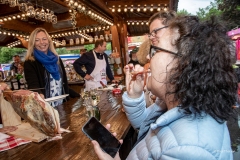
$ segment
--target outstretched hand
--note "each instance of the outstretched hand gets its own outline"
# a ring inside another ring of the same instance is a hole
[[[116,156],[113,158],[108,154],[102,151],[102,150],[97,141],[93,140],[92,143],[94,147],[94,150],[100,160],[120,160],[119,152],[117,152]],[[107,130],[110,130],[110,124],[107,124],[106,127]],[[120,140],[118,141],[121,143],[124,141]],[[116,133],[113,133],[114,136],[116,136]]]
[[[130,64],[124,67],[124,72],[126,75],[126,87],[128,95],[131,98],[139,98],[142,94],[142,93],[144,86],[144,74],[138,74],[144,72],[144,68],[139,65],[132,66],[134,65]]]

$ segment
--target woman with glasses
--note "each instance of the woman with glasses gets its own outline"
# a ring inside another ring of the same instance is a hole
[[[174,18],[168,25],[161,34],[157,43],[154,42],[156,53],[151,56],[150,65],[151,75],[148,79],[147,87],[151,92],[162,100],[165,105],[159,104],[154,104],[146,108],[142,89],[143,87],[144,74],[138,74],[134,77],[135,72],[144,73],[143,67],[135,67],[132,72],[129,67],[125,65],[126,81],[127,90],[123,95],[123,103],[126,114],[133,127],[139,131],[138,140],[129,155],[127,159],[152,159],[156,160],[161,159],[206,160],[215,159],[222,160],[233,160],[229,134],[226,122],[234,112],[233,106],[237,100],[237,80],[232,67],[230,50],[231,42],[227,36],[225,27],[213,18],[204,22],[200,22],[196,16],[187,16]],[[107,154],[100,152],[100,148],[96,141],[92,141],[95,150],[100,159],[112,159]],[[119,160],[119,157],[114,158]]]
[[[173,11],[162,11],[154,14],[149,20],[149,31],[148,36],[153,46],[157,46],[159,42],[160,39],[159,39],[164,32],[168,26],[168,24],[169,20],[173,19],[176,15],[177,14]]]

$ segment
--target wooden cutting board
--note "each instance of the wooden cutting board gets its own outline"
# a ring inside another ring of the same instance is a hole
[[[45,139],[47,138],[47,136],[31,126],[30,124],[26,122],[27,123],[23,123],[17,126],[18,128],[18,129],[12,132],[9,132],[8,134],[13,136],[21,138],[26,140],[30,140],[34,142],[40,142]]]

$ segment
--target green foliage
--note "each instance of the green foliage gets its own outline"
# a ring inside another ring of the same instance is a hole
[[[75,49],[77,50],[69,50],[69,53],[72,54],[80,54],[80,49]]]
[[[190,13],[188,13],[187,10],[183,9],[184,10],[179,10],[177,13],[177,15],[181,16],[190,15],[192,14]]]
[[[65,47],[61,48],[56,48],[56,52],[60,55],[67,54],[69,54]]]
[[[80,49],[72,50],[68,50],[64,47],[62,48],[56,48],[56,50],[59,55],[70,54],[79,54],[80,53]],[[84,45],[84,49],[88,49],[86,50],[89,51],[93,49],[94,49],[94,44],[87,44],[89,45]],[[107,47],[106,45],[107,50],[112,50],[111,43],[109,42],[107,42]]]
[[[16,79],[19,80],[24,77],[23,76],[22,74],[21,74],[16,74]]]
[[[4,47],[0,47],[0,63],[10,63],[8,62],[12,60],[12,56],[19,54],[21,54],[27,51],[25,50],[27,49],[19,48],[12,48]]]
[[[56,50],[58,54],[58,55],[71,54],[79,54],[80,53],[80,49],[72,50],[68,50],[64,47],[62,48],[56,48]]]
[[[89,51],[93,49],[94,49],[94,44],[87,44],[89,45],[84,45],[84,48],[88,50],[86,51]]]
[[[210,3],[210,6],[208,6],[205,8],[199,8],[199,12],[198,10],[197,15],[200,19],[200,20],[204,20],[209,19],[212,15],[219,17],[219,18],[227,27],[230,30],[240,25],[240,1],[238,0],[215,0],[215,1]]]
[[[20,48],[12,48],[4,47],[0,47],[0,61],[1,65],[3,63],[10,63],[8,62],[12,61],[12,56],[16,55],[17,54],[21,54],[27,51],[26,49]],[[72,50],[68,50],[64,47],[62,48],[56,48],[56,50],[59,55],[70,54],[78,54],[80,53],[80,49]],[[90,44],[88,45],[84,45],[84,48],[88,51],[92,50],[94,48],[94,44]],[[108,42],[106,47],[108,51],[109,50],[112,50],[112,47],[110,42]]]
[[[200,20],[206,20],[210,18],[211,16],[215,16],[220,17],[222,15],[222,11],[218,10],[218,4],[215,0],[215,2],[211,2],[209,7],[208,5],[206,8],[199,8],[199,12],[198,10],[197,15],[198,16]]]
[[[229,30],[234,28],[240,25],[240,1],[238,0],[214,0],[219,4],[218,9],[222,11],[223,12],[222,14],[222,18],[225,22],[226,21],[227,26]]]
[[[196,12],[196,14],[199,18],[200,20],[204,20],[208,19],[212,16],[214,15],[219,17],[220,15],[221,17],[222,11],[218,10],[218,4],[215,0],[215,2],[211,2],[210,5],[205,8],[199,8],[198,12]],[[179,15],[191,15],[193,14],[189,13],[184,9],[182,10],[180,10],[176,13]]]
[[[112,50],[112,46],[110,42],[107,42],[106,50]]]
[[[95,45],[93,44],[87,44],[89,45],[84,45],[84,48],[88,50],[86,51],[89,51],[95,48]],[[111,42],[107,42],[106,50],[112,50],[112,47]]]

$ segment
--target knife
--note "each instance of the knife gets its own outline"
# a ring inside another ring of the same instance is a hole
[[[107,87],[101,80],[100,83],[101,84],[103,88],[107,88]]]

